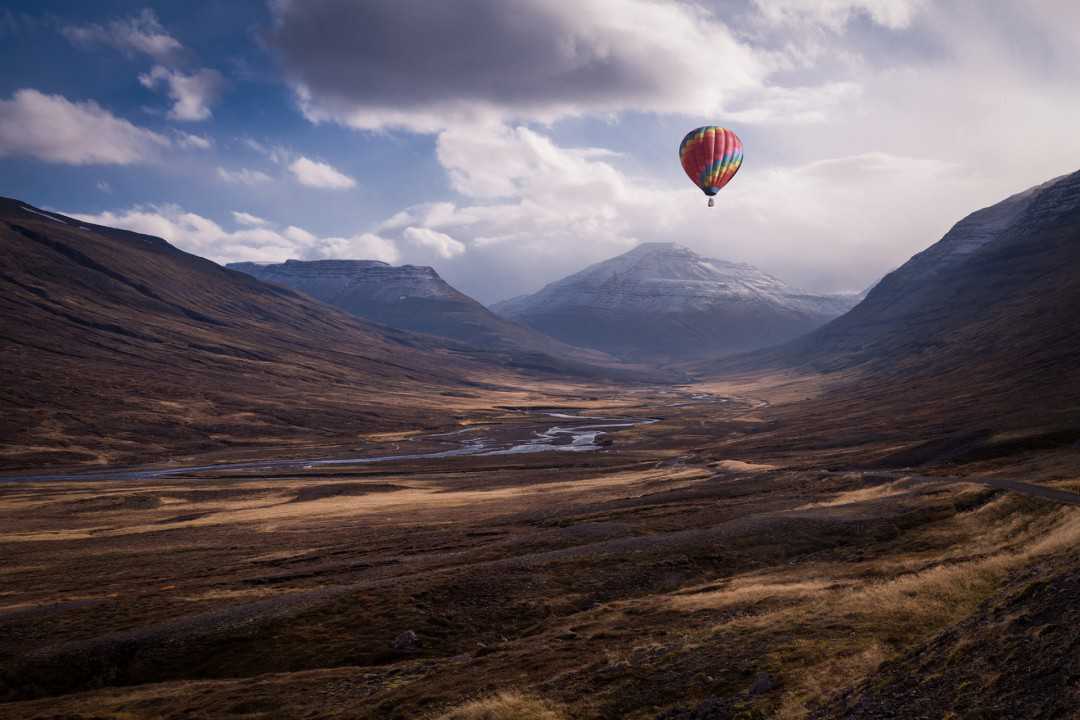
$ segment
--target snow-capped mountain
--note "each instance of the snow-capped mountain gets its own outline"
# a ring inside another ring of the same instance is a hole
[[[813,329],[851,308],[857,301],[858,295],[819,296],[797,290],[750,265],[703,257],[675,243],[645,243],[620,256],[596,264],[549,285],[533,295],[521,296],[492,306],[493,311],[576,345],[597,348],[625,358],[664,360],[714,356],[782,342]]]

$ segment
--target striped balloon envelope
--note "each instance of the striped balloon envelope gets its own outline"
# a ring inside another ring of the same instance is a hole
[[[689,132],[682,141],[679,148],[680,162],[687,175],[709,198],[708,205],[714,206],[713,196],[729,182],[741,166],[743,159],[743,149],[741,141],[732,130],[716,126],[703,126]]]

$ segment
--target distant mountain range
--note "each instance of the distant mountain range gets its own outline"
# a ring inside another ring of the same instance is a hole
[[[860,298],[856,295],[816,295],[800,291],[750,265],[703,257],[675,243],[644,243],[622,255],[594,265],[547,286],[535,294],[515,298],[491,306],[495,312],[571,344],[598,349],[629,360],[672,361],[711,357],[775,345],[814,329],[850,309]]]
[[[627,367],[603,352],[574,347],[527,327],[498,316],[479,303],[446,283],[433,268],[409,265],[393,266],[383,262],[367,260],[289,260],[279,264],[232,263],[227,266],[263,281],[288,287],[365,319],[395,328],[434,335],[459,341],[478,351],[489,353],[491,360],[511,367],[535,371],[558,372],[593,377],[602,376],[625,379],[669,380],[674,376],[641,368]]]

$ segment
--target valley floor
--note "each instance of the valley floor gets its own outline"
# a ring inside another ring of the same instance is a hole
[[[399,433],[366,438],[368,455],[436,454],[482,438],[496,451],[531,443],[554,426],[583,428],[595,416],[659,420],[607,430],[594,450],[571,450],[576,433],[555,434],[543,451],[452,455],[317,466],[293,448],[293,463],[76,478],[0,479],[0,717],[7,718],[609,718],[613,719],[1074,717],[1080,704],[1075,627],[1080,509],[1062,497],[976,482],[982,476],[1007,476],[1067,493],[1076,490],[1075,458],[1038,453],[989,464],[885,473],[858,465],[889,450],[886,441],[807,450],[756,440],[793,421],[782,410],[821,391],[819,379],[770,377],[669,389],[549,388],[461,408],[455,437]],[[264,460],[239,451],[212,462]],[[319,448],[316,457],[350,456],[345,449]]]

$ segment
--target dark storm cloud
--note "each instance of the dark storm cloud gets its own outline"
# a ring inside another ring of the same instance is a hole
[[[489,0],[362,2],[346,0],[282,0],[273,6],[275,22],[266,40],[280,55],[285,73],[311,119],[331,119],[362,127],[438,124],[437,114],[466,107],[506,114],[557,115],[573,111],[603,111],[656,106],[673,101],[708,106],[726,89],[754,84],[761,71],[751,53],[734,41],[726,27],[697,7],[603,0],[569,2]],[[730,62],[726,78],[703,90],[693,87],[696,70],[723,58]]]
[[[612,56],[604,57],[595,49],[575,43],[555,16],[521,4],[492,0],[462,0],[451,3],[433,3],[427,0],[401,0],[391,3],[358,4],[347,0],[318,0],[314,2],[284,3],[274,37],[294,77],[319,93],[350,100],[411,106],[446,100],[469,99],[516,103],[564,97],[615,95],[659,82],[636,67],[627,67]]]

